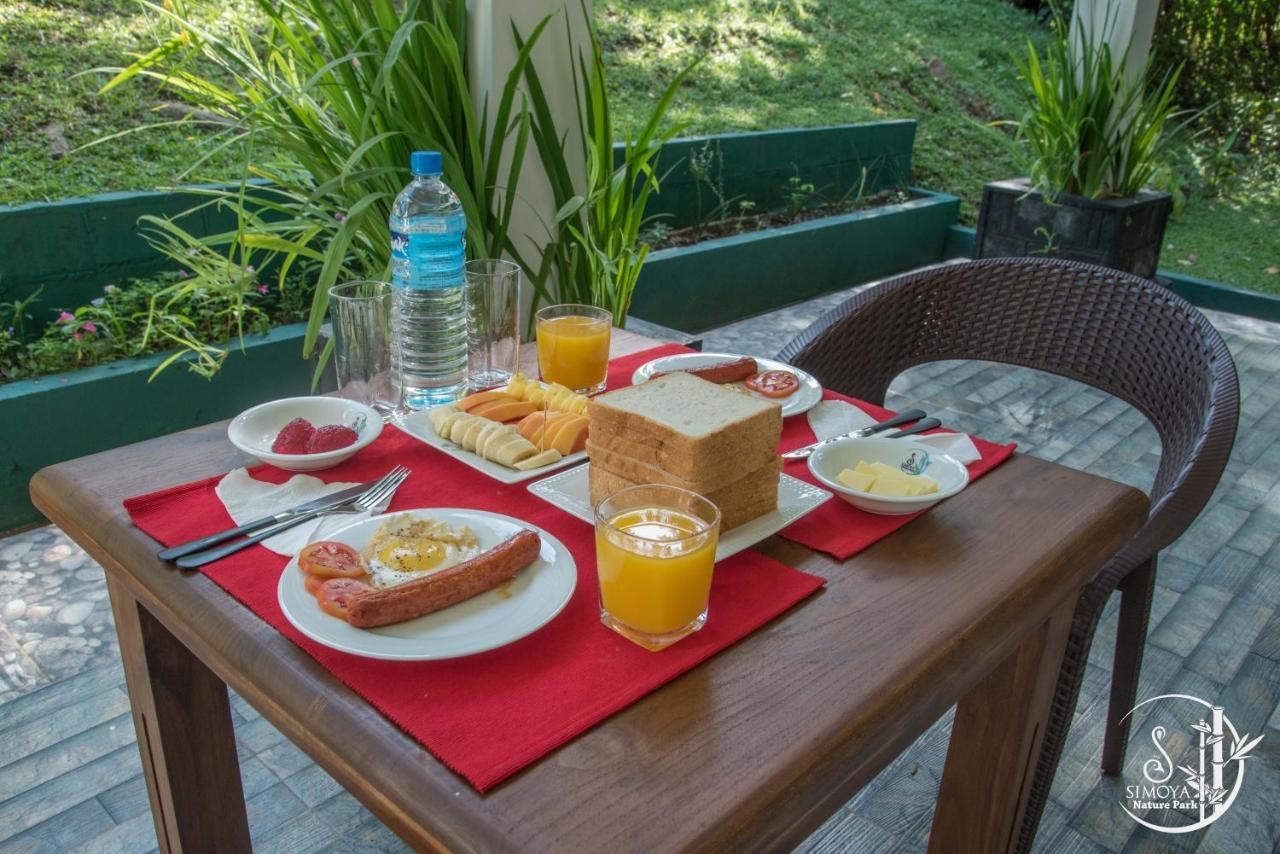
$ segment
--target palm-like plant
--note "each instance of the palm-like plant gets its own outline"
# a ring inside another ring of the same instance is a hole
[[[664,144],[679,133],[684,125],[663,125],[678,88],[700,60],[685,67],[669,82],[639,133],[624,136],[621,162],[615,162],[613,118],[607,89],[602,47],[584,4],[582,10],[590,35],[591,57],[577,56],[572,70],[575,102],[577,108],[576,147],[586,154],[585,184],[579,191],[567,151],[572,151],[567,132],[557,129],[536,70],[531,63],[524,68],[532,117],[533,136],[542,165],[551,182],[557,211],[554,223],[548,225],[549,244],[537,271],[530,276],[539,300],[589,304],[611,310],[615,325],[623,327],[638,277],[651,246],[640,238],[648,198],[659,189],[658,158]],[[527,49],[526,41],[513,29],[517,44]]]
[[[214,250],[225,259],[225,270],[206,263],[197,271],[209,288],[242,288],[244,268],[277,266],[281,286],[290,267],[303,258],[318,265],[317,285],[303,355],[312,354],[327,307],[327,290],[339,277],[384,278],[391,257],[387,220],[393,200],[409,179],[409,153],[422,148],[442,151],[445,181],[460,196],[467,221],[467,253],[476,258],[493,257],[509,249],[508,231],[524,150],[530,136],[530,114],[516,92],[531,50],[547,21],[541,21],[522,48],[496,103],[474,110],[466,77],[466,0],[255,0],[267,23],[261,34],[242,22],[221,33],[202,25],[183,0],[143,1],[154,13],[172,23],[173,35],[112,77],[103,87],[104,92],[137,77],[150,78],[225,122],[213,150],[234,144],[245,147],[245,172],[238,188],[195,190],[209,198],[202,204],[230,208],[238,218],[235,231],[196,238],[176,220],[147,218],[158,248],[181,263]],[[255,161],[255,144],[262,140],[287,157],[282,164]],[[194,72],[196,57],[214,73]],[[512,167],[505,175],[501,166],[510,148]]]
[[[1125,72],[1128,49],[1117,59],[1107,43],[1095,44],[1094,33],[1085,32],[1076,46],[1069,41],[1065,19],[1056,17],[1056,35],[1042,55],[1029,41],[1025,59],[1014,58],[1025,86],[1026,112],[1016,125],[1031,183],[1047,193],[1064,192],[1094,198],[1132,196],[1149,184],[1162,166],[1167,125],[1177,112],[1172,100],[1181,68],[1171,69],[1158,79],[1151,79],[1149,64],[1134,80],[1127,79]]]

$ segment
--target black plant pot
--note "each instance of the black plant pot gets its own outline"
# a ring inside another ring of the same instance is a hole
[[[1060,192],[1048,202],[1041,191],[1031,190],[1026,178],[987,183],[984,187],[976,234],[976,254],[977,258],[1038,255],[1095,263],[1151,279],[1155,274],[1167,221],[1173,206],[1170,194],[1145,190],[1135,196],[1111,199],[1093,199]]]

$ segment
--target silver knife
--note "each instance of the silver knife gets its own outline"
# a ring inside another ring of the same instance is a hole
[[[806,459],[818,448],[848,438],[862,438],[884,430],[924,418],[927,413],[918,409],[911,409],[884,421],[792,450],[781,455],[783,459],[790,460]]]
[[[373,484],[367,483],[337,491],[270,516],[263,517],[246,524],[162,550],[156,555],[163,560],[171,560],[209,547],[233,538],[247,534],[267,526],[287,521],[300,515],[316,512],[322,512],[342,505],[358,497],[369,490]]]

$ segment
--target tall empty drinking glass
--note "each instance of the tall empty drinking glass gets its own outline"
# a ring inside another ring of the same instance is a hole
[[[471,390],[482,390],[507,383],[518,369],[520,342],[518,318],[521,270],[515,263],[498,259],[478,259],[466,262],[465,269],[468,341],[468,385]]]
[[[390,347],[390,319],[392,303],[392,291],[389,283],[373,281],[354,281],[333,286],[329,291],[330,313],[335,341],[334,356],[339,394],[343,397],[364,403],[385,415],[397,408],[399,397],[398,384],[392,369]]]

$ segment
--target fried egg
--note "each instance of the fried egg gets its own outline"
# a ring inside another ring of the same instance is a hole
[[[454,528],[438,520],[397,517],[387,521],[375,532],[361,553],[368,569],[372,586],[380,588],[390,587],[420,578],[455,565],[480,553],[478,539],[468,526]]]

